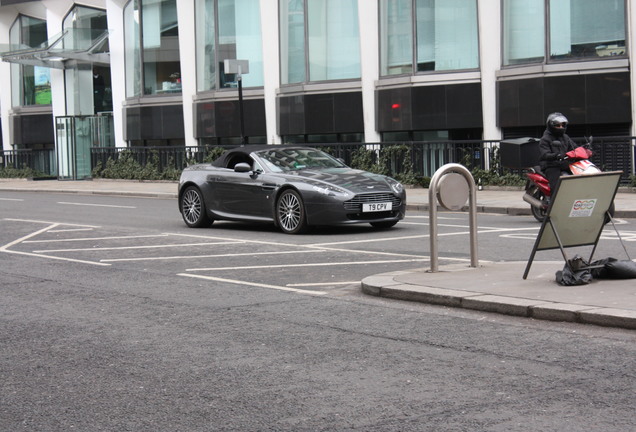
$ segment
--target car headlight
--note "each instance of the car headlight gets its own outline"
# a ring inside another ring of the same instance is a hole
[[[401,194],[404,190],[404,186],[399,182],[391,178],[387,178],[388,183],[392,189],[396,194]]]
[[[331,186],[319,187],[321,186],[313,186],[313,190],[327,196],[341,196],[346,197],[350,194],[345,190],[337,187]]]

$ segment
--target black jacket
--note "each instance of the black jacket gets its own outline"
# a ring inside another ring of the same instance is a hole
[[[543,169],[553,167],[559,167],[564,170],[568,170],[568,164],[562,160],[566,153],[578,147],[567,134],[559,137],[546,129],[539,143],[540,160],[540,164]]]

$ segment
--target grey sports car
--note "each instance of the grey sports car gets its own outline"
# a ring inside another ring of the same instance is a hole
[[[405,217],[406,197],[402,184],[389,177],[347,167],[344,163],[328,154],[314,148],[283,145],[256,146],[248,145],[226,151],[211,164],[199,164],[187,167],[180,177],[178,200],[180,211],[186,224],[190,227],[207,227],[215,220],[273,222],[284,232],[290,234],[303,233],[309,226],[368,223],[377,228],[389,228]]]

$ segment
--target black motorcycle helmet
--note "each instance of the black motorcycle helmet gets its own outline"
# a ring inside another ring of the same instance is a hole
[[[562,113],[556,112],[552,112],[554,113],[549,114],[547,118],[546,124],[548,129],[553,135],[560,136],[564,135],[568,124],[568,120]]]

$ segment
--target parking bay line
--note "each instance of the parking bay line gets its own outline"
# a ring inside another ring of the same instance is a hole
[[[211,258],[234,257],[245,256],[268,255],[296,254],[305,253],[317,253],[326,252],[323,250],[308,250],[304,251],[287,251],[255,252],[236,253],[228,254],[200,255],[173,256],[165,257],[152,257],[130,258],[103,259],[99,262],[121,262],[142,261],[165,260],[170,260],[189,259],[187,260],[202,258]]]
[[[177,276],[180,276],[213,281],[230,283],[232,284],[245,285],[263,288],[273,289],[277,290],[317,296],[328,294],[323,291],[313,291],[274,285],[250,282],[231,279],[221,278],[209,276],[201,275],[197,275],[182,273],[177,274]]]
[[[287,268],[310,267],[338,266],[349,265],[358,265],[381,264],[398,263],[415,262],[426,261],[428,258],[413,258],[415,259],[393,260],[369,261],[345,262],[341,262],[333,263],[335,262],[315,263],[291,264],[276,265],[275,268]],[[247,266],[227,267],[205,268],[193,268],[187,269],[185,270],[194,272],[199,271],[217,271],[240,270],[249,270],[256,269],[271,268],[273,265],[262,265],[258,266]]]
[[[86,203],[64,202],[57,202],[57,204],[67,205],[84,206],[104,207],[113,208],[115,208],[136,209],[138,207],[134,206],[130,206],[112,205],[98,204]]]
[[[58,249],[46,250],[36,250],[32,252],[39,253],[46,252],[50,253],[55,252],[76,252],[95,251],[118,250],[147,249],[158,248],[156,249],[165,248],[187,247],[198,246],[221,245],[244,243],[240,241],[234,242],[211,242],[201,243],[179,244],[157,245],[128,246],[112,247],[79,248]]]

